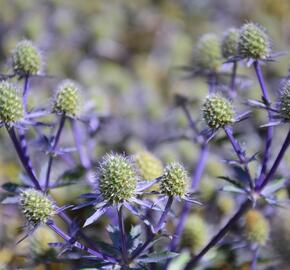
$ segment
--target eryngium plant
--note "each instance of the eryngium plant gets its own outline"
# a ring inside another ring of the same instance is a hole
[[[288,185],[287,164],[284,160],[290,141],[290,131],[282,138],[284,133],[283,125],[288,127],[290,117],[289,94],[289,77],[285,78],[280,89],[273,89],[280,96],[275,104],[267,88],[260,63],[274,60],[270,44],[270,39],[263,28],[253,23],[247,23],[239,30],[231,28],[225,32],[221,41],[218,34],[204,34],[193,47],[193,60],[189,71],[205,80],[209,92],[204,94],[205,100],[201,106],[199,101],[180,95],[175,109],[166,115],[167,121],[143,119],[138,112],[138,125],[143,132],[137,132],[127,114],[103,113],[94,110],[93,98],[83,104],[82,115],[79,110],[81,97],[79,84],[71,80],[63,80],[56,87],[54,78],[40,73],[42,62],[39,52],[30,41],[21,41],[11,55],[13,74],[2,74],[0,85],[0,126],[6,131],[23,169],[19,178],[13,176],[14,181],[3,185],[4,192],[1,197],[2,204],[16,204],[24,216],[27,227],[20,239],[28,238],[30,249],[20,253],[27,257],[27,265],[18,265],[18,260],[3,263],[3,267],[26,268],[42,264],[48,269],[63,262],[76,269],[137,270],[150,268],[154,269],[217,269],[221,258],[240,258],[229,262],[232,268],[238,269],[241,263],[251,264],[252,270],[261,262],[267,268],[264,253],[271,241],[276,254],[285,262],[288,249],[279,247],[289,245],[286,225],[288,217],[279,215],[279,223],[270,222],[277,206],[284,206],[288,199],[286,189]],[[240,95],[241,86],[245,88],[251,75],[241,76],[237,72],[245,59],[253,65],[261,90],[262,100],[246,100],[247,91]],[[55,96],[39,102],[28,102],[35,87],[35,95],[43,89],[41,81],[52,78],[47,85],[57,89]],[[252,121],[250,110],[266,111],[263,133],[259,129],[256,119]],[[146,151],[139,152],[132,157],[128,156],[130,140],[137,141]],[[176,267],[174,258],[185,253],[190,254],[186,265]],[[174,114],[179,108],[186,118],[175,118]],[[5,149],[10,149],[5,136],[0,135]],[[278,123],[283,132],[273,132]],[[47,230],[56,234],[59,238],[51,237]],[[1,158],[5,159],[7,152],[1,151]],[[48,100],[53,100],[52,106],[46,106]],[[242,114],[236,113],[250,105]],[[214,251],[207,257],[208,252],[215,247]],[[167,142],[180,144],[168,146]],[[202,202],[195,200],[199,194]],[[283,162],[284,170],[278,170]],[[161,159],[156,158],[152,153],[156,153]],[[171,160],[163,169],[166,160]],[[30,89],[31,79],[34,87]],[[196,84],[196,92],[200,84]],[[218,182],[222,178],[224,184]],[[275,148],[275,142],[280,144]]]

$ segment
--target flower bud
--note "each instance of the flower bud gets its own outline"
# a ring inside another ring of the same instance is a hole
[[[40,223],[46,223],[55,213],[55,207],[52,201],[47,198],[43,193],[34,189],[27,189],[21,193],[20,207],[25,217],[29,224],[35,226],[39,224]]]
[[[54,100],[53,108],[52,111],[56,113],[62,114],[66,114],[71,116],[75,116],[77,113],[79,108],[80,102],[79,86],[73,81],[71,80],[65,80],[58,86],[56,96]]]
[[[221,48],[222,46],[222,54],[225,59],[227,59],[238,56],[238,46],[239,34],[239,30],[234,28],[232,28],[225,32],[225,33],[223,38]]]
[[[17,44],[12,54],[12,61],[13,69],[16,74],[23,75],[33,75],[38,74],[41,68],[42,64],[41,54],[31,41],[25,40],[23,40]]]
[[[122,202],[124,200],[130,199],[134,194],[137,183],[138,178],[135,167],[131,161],[125,156],[112,153],[114,154],[108,154],[103,157],[98,170],[97,175],[99,182],[99,188],[102,195],[104,199],[109,201],[110,203],[115,204]]]
[[[239,55],[243,57],[243,58],[262,59],[266,59],[270,56],[271,48],[270,40],[265,30],[261,26],[254,23],[248,23],[244,24],[240,31],[238,46],[239,51]]]
[[[221,46],[220,42],[218,38],[215,34],[209,33],[200,37],[200,38],[194,49],[193,54],[193,60],[198,69],[202,71],[212,72],[216,72],[219,69],[223,62],[222,57],[221,50]]]
[[[14,86],[6,81],[1,81],[0,84],[0,121],[8,125],[12,125],[19,121],[23,118],[24,113],[23,106],[21,99],[18,95],[17,90]]]
[[[252,209],[247,212],[245,216],[245,230],[246,238],[252,243],[261,245],[265,245],[266,241],[268,240],[269,234],[269,224],[267,220],[265,218],[259,211],[255,210]]]
[[[181,197],[185,195],[187,191],[188,183],[188,176],[187,172],[183,166],[181,164],[177,163],[172,163],[168,165],[167,165],[165,169],[161,178],[160,187],[162,193],[169,196],[179,196]]]
[[[152,180],[156,178],[161,176],[163,171],[163,166],[161,161],[148,151],[139,151],[134,157],[134,159],[139,170],[141,178],[145,180]]]
[[[216,129],[233,123],[234,121],[234,111],[230,101],[216,94],[211,94],[213,95],[208,96],[205,101],[202,108],[203,118],[208,127]]]
[[[195,215],[190,215],[192,216],[189,216],[185,224],[181,239],[181,247],[190,249],[191,252],[194,253],[198,252],[206,243],[208,236],[208,229],[206,224],[203,219],[199,216]]]
[[[290,119],[290,80],[288,79],[284,81],[283,81],[281,85],[280,91],[279,102],[279,111],[280,115],[285,121],[289,121]]]
[[[30,245],[29,245],[32,258],[35,262],[43,262],[44,260],[48,260],[56,258],[57,254],[55,249],[48,244],[57,242],[57,238],[53,231],[49,229],[46,227],[41,226],[35,231],[30,239]]]

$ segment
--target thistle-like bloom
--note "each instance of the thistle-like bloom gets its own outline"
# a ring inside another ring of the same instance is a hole
[[[187,248],[193,253],[195,253],[199,251],[205,244],[207,240],[209,235],[207,226],[203,219],[200,216],[196,215],[192,215],[190,216],[189,216],[185,224],[184,230],[182,234],[181,241],[181,247],[183,248]]]
[[[265,30],[259,25],[251,22],[249,23],[244,24],[240,31],[238,46],[239,51],[239,55],[244,58],[251,59],[260,60],[258,59],[264,60],[268,58],[269,58],[271,51],[271,43],[269,38]]]
[[[17,93],[17,89],[11,84],[6,81],[1,81],[0,84],[0,122],[1,122],[9,126],[10,126],[16,123],[21,120],[22,120],[24,113],[23,105],[21,99]]]
[[[232,105],[229,100],[216,94],[212,94],[207,97],[203,105],[202,110],[203,118],[208,127],[213,129],[217,129],[233,123],[234,121],[234,111]]]
[[[30,246],[29,244],[30,251],[32,258],[35,262],[42,262],[45,260],[53,259],[57,257],[56,249],[50,246],[49,244],[52,243],[57,242],[57,238],[54,232],[46,227],[42,226],[35,231],[33,233],[30,239]]]
[[[80,99],[79,86],[74,81],[70,80],[66,80],[62,82],[61,82],[59,86],[57,87],[57,91],[56,95],[54,99],[52,111],[56,113],[62,114],[66,114],[70,116],[76,116],[77,113],[80,105]]]
[[[99,189],[104,199],[108,201],[113,204],[116,204],[129,199],[134,196],[134,193],[136,188],[138,176],[135,168],[131,160],[126,157],[122,155],[116,154],[108,154],[104,156],[101,162],[97,173],[97,177],[99,182]]]
[[[265,244],[269,237],[269,224],[265,217],[259,211],[255,210],[252,209],[247,212],[245,216],[245,232],[247,240],[254,244],[265,245]]]
[[[176,196],[183,197],[187,193],[188,185],[189,180],[187,171],[185,169],[181,164],[177,163],[174,163],[167,165],[162,175],[160,185],[161,193],[166,195],[169,196]]]
[[[201,36],[196,45],[193,52],[193,63],[197,68],[199,71],[207,73],[216,72],[217,72],[221,65],[222,65],[223,61],[221,50],[221,45],[220,41],[216,35],[211,33],[209,33],[202,36]]]
[[[82,198],[89,200],[75,207],[74,209],[78,209],[86,206],[93,205],[96,210],[94,214],[86,220],[84,227],[90,225],[103,215],[109,208],[124,205],[133,215],[138,216],[145,222],[143,214],[135,207],[131,204],[136,204],[144,208],[157,209],[151,202],[144,200],[141,201],[138,197],[145,190],[150,188],[158,182],[158,178],[153,181],[139,181],[139,176],[135,164],[132,159],[126,156],[114,153],[110,153],[105,155],[101,160],[98,167],[96,175],[93,180],[95,184],[95,192],[93,193],[83,194]]]
[[[239,34],[239,30],[235,28],[232,28],[225,32],[225,33],[222,40],[222,46],[221,44],[222,50],[222,54],[225,59],[233,58],[238,56],[238,48]]]
[[[42,62],[41,55],[38,49],[34,46],[32,42],[27,40],[23,40],[17,44],[12,54],[12,63],[13,69],[16,75],[17,74],[22,76],[25,75],[35,75],[39,73],[42,67]]]
[[[152,180],[157,178],[161,176],[163,172],[163,166],[161,161],[148,151],[139,151],[134,157],[134,159],[139,170],[141,178],[145,180]]]
[[[34,189],[27,189],[21,193],[20,206],[21,209],[29,225],[37,226],[38,224],[42,223],[46,223],[55,213],[55,207],[54,203],[41,192]]]

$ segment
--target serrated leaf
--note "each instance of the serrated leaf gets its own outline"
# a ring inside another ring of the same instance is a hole
[[[176,257],[179,254],[177,253],[171,252],[165,251],[167,252],[158,252],[149,254],[145,256],[139,257],[141,258],[136,259],[137,262],[148,263],[154,263],[159,262]]]

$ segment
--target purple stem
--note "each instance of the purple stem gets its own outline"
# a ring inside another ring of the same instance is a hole
[[[23,97],[23,104],[25,115],[27,112],[27,108],[28,98],[29,86],[30,84],[29,75],[26,75],[24,78],[24,82]]]
[[[81,250],[85,251],[94,256],[97,258],[113,263],[117,263],[116,259],[113,258],[113,257],[102,254],[102,253],[86,247],[80,243],[76,241],[73,244],[73,246]],[[62,238],[66,241],[69,242],[71,239],[72,238],[63,231],[56,225],[53,223],[47,223],[48,226],[54,231]]]
[[[166,221],[166,219],[172,205],[174,198],[173,196],[169,196],[164,210],[156,226],[153,230],[153,233],[151,233],[144,244],[133,251],[130,261],[132,261],[136,258],[143,252],[145,251],[148,246],[152,241],[153,240],[155,235],[161,230],[163,226]]]
[[[250,268],[249,270],[255,270],[256,268],[258,256],[259,251],[259,247],[258,247],[253,250],[253,254]]]
[[[269,172],[262,183],[261,186],[258,187],[259,192],[260,191],[266,186],[268,182],[274,175],[283,158],[286,151],[289,146],[290,142],[290,128],[288,132],[288,133],[282,146],[278,154],[276,159],[273,164]]]
[[[195,135],[199,135],[199,132],[196,126],[195,122],[192,117],[190,112],[187,107],[186,104],[182,104],[181,108],[182,108],[184,112],[189,123],[191,129],[194,131]]]
[[[81,163],[83,167],[87,169],[91,167],[91,163],[89,158],[82,144],[82,135],[80,131],[79,133],[79,128],[77,124],[78,124],[76,120],[75,119],[71,119],[71,121],[70,121],[73,134],[75,142],[80,158]]]
[[[117,207],[118,218],[119,228],[121,236],[121,249],[122,259],[124,264],[124,268],[126,266],[128,266],[128,257],[126,245],[125,231],[124,227],[123,210],[123,206],[120,206],[120,208]]]
[[[52,147],[50,150],[49,158],[48,163],[46,175],[45,184],[45,189],[46,191],[49,186],[50,177],[52,165],[53,160],[53,156],[58,144],[60,137],[61,133],[63,129],[66,117],[65,113],[64,112],[61,116],[59,127],[56,134]]]
[[[205,167],[206,161],[208,154],[208,148],[207,144],[203,144],[200,149],[198,162],[192,178],[191,188],[194,190],[198,187],[201,178]],[[171,242],[170,243],[170,249],[171,251],[175,251],[177,247],[178,241],[179,241],[184,228],[185,222],[190,211],[190,205],[188,202],[184,202],[179,219],[178,218],[178,223]]]
[[[259,187],[262,183],[263,182],[266,175],[268,162],[270,155],[270,149],[272,141],[273,133],[273,126],[269,126],[267,129],[267,134],[266,141],[262,163],[262,167],[260,175],[258,179],[256,187],[259,188]],[[267,104],[266,103],[267,107],[270,103],[270,99],[265,82],[261,68],[260,64],[258,60],[257,59],[254,63],[254,65],[255,71],[261,88],[263,97]],[[269,109],[268,112],[269,121],[271,121],[272,117],[272,113]]]
[[[231,98],[234,98],[236,95],[236,78],[238,63],[239,62],[235,61],[233,62],[232,71],[231,77],[230,88],[230,94]]]
[[[153,231],[154,233],[158,233],[163,227],[166,222],[167,216],[171,208],[174,198],[173,196],[169,196],[164,210],[159,220],[159,221]]]
[[[196,265],[209,250],[219,243],[219,242],[228,232],[236,223],[243,215],[248,209],[252,203],[248,200],[241,205],[239,209],[236,213],[228,222],[211,240],[198,254],[189,261],[184,269],[185,270],[192,270],[195,265],[196,267]]]
[[[228,138],[231,143],[236,154],[239,160],[243,165],[244,163],[245,170],[248,177],[249,185],[251,189],[253,188],[253,184],[251,178],[250,171],[249,173],[249,168],[247,163],[247,159],[244,152],[241,148],[240,144],[238,142],[234,137],[232,127],[228,126],[227,126],[223,128]]]
[[[14,146],[20,160],[24,168],[34,185],[36,189],[41,190],[43,190],[42,189],[30,165],[29,164],[29,160],[28,156],[24,154],[22,147],[17,138],[15,131],[13,127],[7,127],[6,125],[6,128]]]

